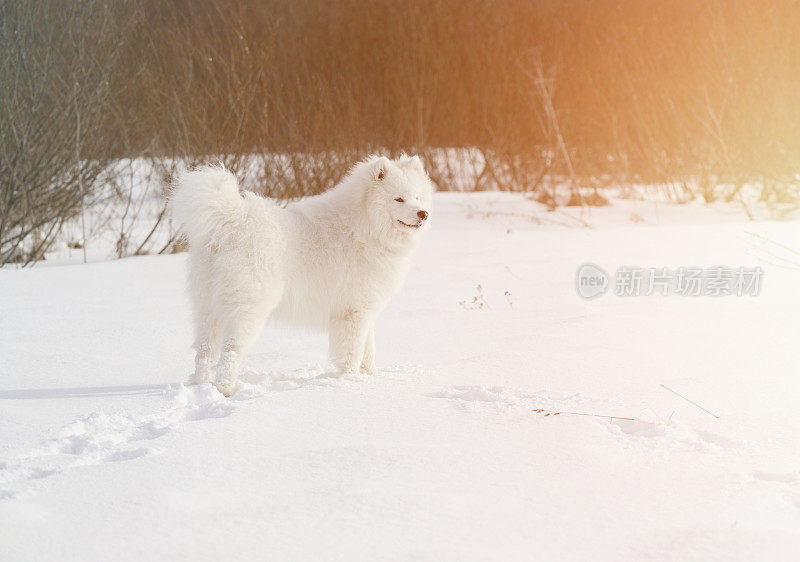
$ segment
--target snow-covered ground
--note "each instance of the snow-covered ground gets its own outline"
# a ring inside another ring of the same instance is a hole
[[[582,216],[579,209],[550,212],[516,194],[437,194],[433,228],[421,246],[404,289],[380,318],[377,329],[379,375],[334,377],[327,372],[325,336],[267,328],[244,364],[246,387],[230,400],[208,387],[181,386],[192,365],[189,310],[184,288],[185,255],[139,257],[109,262],[0,270],[0,560],[273,560],[296,559],[578,560],[797,559],[800,542],[800,270],[769,265],[800,246],[800,223],[750,222],[735,208],[620,201]],[[575,286],[576,269],[588,261],[612,273],[619,267],[763,266],[760,296],[687,297],[661,296],[579,298]],[[767,237],[769,245],[758,246],[752,232]],[[658,385],[666,385],[719,418]],[[569,411],[632,419],[573,415]]]

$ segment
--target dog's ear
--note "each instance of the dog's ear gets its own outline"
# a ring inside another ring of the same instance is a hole
[[[418,155],[410,156],[406,156],[405,154],[401,156],[400,162],[400,166],[406,169],[413,169],[425,175],[424,165]]]
[[[418,155],[414,155],[410,160],[410,163],[412,167],[425,174],[425,170],[422,162]]]
[[[373,177],[375,181],[381,181],[385,178],[387,173],[388,173],[390,162],[388,158],[382,156],[382,157],[377,158],[373,164]]]

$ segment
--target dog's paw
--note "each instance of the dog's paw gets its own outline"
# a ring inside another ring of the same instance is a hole
[[[227,397],[233,396],[239,389],[241,385],[237,382],[226,380],[222,380],[214,383],[215,388],[223,395]]]
[[[359,374],[360,370],[358,364],[348,363],[338,363],[334,365],[333,370],[338,376],[351,375],[355,375]]]
[[[191,386],[209,383],[213,381],[213,375],[210,370],[197,370],[190,375],[185,382],[186,386]]]
[[[364,374],[371,375],[375,375],[379,372],[378,371],[374,363],[370,363],[372,364],[362,364],[360,368],[360,372]]]

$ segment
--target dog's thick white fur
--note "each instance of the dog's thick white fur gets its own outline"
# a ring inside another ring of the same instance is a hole
[[[384,157],[372,157],[354,166],[341,183],[323,194],[281,207],[273,201],[248,192],[241,194],[235,176],[221,167],[205,167],[183,174],[176,183],[171,199],[172,210],[189,241],[189,285],[194,314],[196,361],[190,383],[214,382],[225,396],[236,392],[238,364],[270,315],[279,323],[329,331],[331,357],[338,371],[376,373],[374,333],[375,318],[401,286],[422,232],[428,227],[433,187],[418,156],[390,160]]]

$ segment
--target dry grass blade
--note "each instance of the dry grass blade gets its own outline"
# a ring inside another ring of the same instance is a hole
[[[660,386],[682,398],[688,402],[692,404],[709,414],[718,419],[721,417],[713,413],[702,406],[680,394],[679,393],[664,385],[659,383],[659,387]]]
[[[597,417],[607,419],[612,419],[632,421],[642,421],[635,418],[608,415],[604,415],[592,413],[587,413],[559,411],[549,411],[542,409],[534,409],[531,411],[545,415],[543,416],[570,415],[586,416],[593,417]]]
[[[745,233],[750,237],[747,241],[748,245],[746,253],[770,265],[791,270],[800,271],[800,254],[797,250],[786,245],[771,239],[762,234],[754,232]]]

